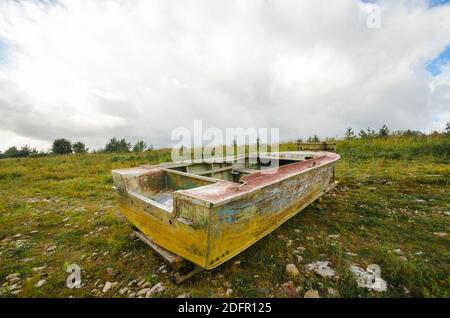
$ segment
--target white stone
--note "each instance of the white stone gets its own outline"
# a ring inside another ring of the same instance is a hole
[[[128,290],[128,287],[125,287],[119,290],[119,294],[122,295],[128,292],[129,288]]]
[[[14,278],[18,278],[22,275],[19,273],[15,273],[8,275],[6,278],[6,280],[9,280]]]
[[[367,267],[367,271],[357,266],[353,265],[350,267],[350,271],[355,275],[357,279],[357,283],[359,287],[379,292],[383,292],[387,290],[387,284],[381,277],[379,269],[379,266],[375,264],[372,264]]]
[[[102,291],[103,293],[107,293],[108,291],[112,289],[118,285],[118,282],[111,282],[107,281],[103,287]]]
[[[314,272],[322,277],[326,278],[330,278],[335,276],[335,272],[330,266],[330,262],[326,261],[317,261],[306,265],[306,269]]]
[[[57,248],[57,246],[51,246],[47,248],[46,251],[48,252],[52,252],[56,250]]]
[[[35,284],[36,289],[37,288],[39,288],[43,286],[46,282],[46,280],[44,279],[40,280]]]
[[[151,288],[144,288],[140,290],[136,293],[137,296],[141,296],[146,294],[150,289]]]
[[[304,294],[304,298],[320,298],[320,297],[317,291],[315,290],[309,290]]]
[[[152,297],[155,294],[164,292],[166,289],[162,282],[159,283],[155,285],[146,293],[145,297],[148,298]]]

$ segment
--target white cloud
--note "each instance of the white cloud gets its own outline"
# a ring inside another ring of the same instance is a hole
[[[348,125],[357,129],[369,126],[376,128],[385,123],[392,129],[413,129],[430,130],[449,118],[448,69],[435,79],[425,69],[425,64],[450,43],[450,5],[428,9],[427,1],[381,1],[381,29],[367,29],[366,22],[368,5],[354,0],[337,0],[325,2],[289,0],[277,1],[188,1],[108,0],[98,1],[64,0],[55,5],[47,5],[34,1],[20,2],[9,0],[0,2],[0,38],[10,46],[8,64],[0,64],[0,150],[15,140],[40,147],[59,137],[86,141],[90,147],[101,147],[111,136],[125,137],[133,141],[140,139],[161,146],[170,144],[170,133],[176,126],[192,127],[194,119],[203,119],[206,127],[279,127],[283,139],[316,134],[323,136],[340,136]]]

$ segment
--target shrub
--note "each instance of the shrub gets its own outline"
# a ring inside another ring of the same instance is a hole
[[[141,140],[142,141],[138,141],[133,147],[133,152],[143,152],[147,149],[147,145],[146,142]]]

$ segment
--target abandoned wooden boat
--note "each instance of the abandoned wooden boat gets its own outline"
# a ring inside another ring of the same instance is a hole
[[[256,163],[251,156],[237,159],[233,158],[203,160],[202,162],[173,162],[156,165],[146,165],[133,168],[113,170],[114,185],[119,195],[119,206],[129,221],[153,243],[205,269],[212,269],[233,257],[275,229],[319,197],[334,180],[334,166],[340,155],[329,152],[313,152],[298,151],[260,154]],[[271,168],[263,164],[269,159],[278,160],[279,167]]]

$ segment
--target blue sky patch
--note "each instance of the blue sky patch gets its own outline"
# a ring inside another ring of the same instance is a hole
[[[429,6],[432,7],[438,6],[445,5],[450,3],[450,0],[430,0],[429,2]]]
[[[444,66],[450,63],[450,45],[436,57],[432,60],[426,65],[427,69],[431,74],[435,76],[440,74],[442,70],[443,66]]]
[[[0,39],[0,65],[5,64],[7,64],[8,60],[9,52],[9,46],[6,41],[1,38]]]

